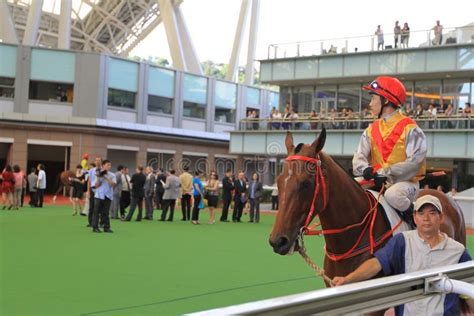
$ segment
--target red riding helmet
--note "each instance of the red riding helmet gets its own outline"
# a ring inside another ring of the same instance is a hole
[[[83,159],[88,159],[89,157],[90,156],[86,153],[84,154],[83,155]]]
[[[379,76],[373,81],[369,84],[363,87],[363,89],[381,96],[385,98],[391,102],[395,105],[399,107],[405,103],[406,97],[406,90],[404,86],[397,78],[385,76]]]

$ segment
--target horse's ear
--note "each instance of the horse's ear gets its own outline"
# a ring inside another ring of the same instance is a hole
[[[316,153],[320,152],[323,148],[325,144],[326,138],[326,129],[323,127],[319,136],[311,145],[311,147],[315,150],[315,154]]]
[[[292,152],[293,152],[294,148],[295,148],[292,135],[290,131],[288,131],[285,140],[285,145],[287,149],[288,155]]]

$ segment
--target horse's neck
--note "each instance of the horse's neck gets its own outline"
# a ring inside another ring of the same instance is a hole
[[[319,214],[322,229],[326,229],[343,228],[361,222],[370,208],[370,203],[364,190],[360,188],[356,182],[338,165],[330,158],[326,156],[326,164],[328,164],[327,173],[327,186],[328,190],[327,205],[326,209]],[[328,235],[324,235],[329,249],[336,249],[341,248],[340,245],[345,245],[347,241],[357,237],[361,231],[362,227],[352,229],[344,233]]]

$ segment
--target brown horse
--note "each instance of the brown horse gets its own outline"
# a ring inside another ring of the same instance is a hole
[[[354,179],[350,176],[328,155],[322,152],[325,143],[326,133],[324,128],[319,136],[311,145],[301,144],[294,146],[292,134],[288,132],[285,142],[289,157],[285,163],[283,170],[277,181],[279,196],[279,210],[270,237],[269,241],[275,252],[281,255],[285,255],[299,249],[298,239],[313,203],[314,209],[313,217],[318,215],[323,230],[347,227],[362,222],[371,208],[371,202],[366,193]],[[327,253],[338,254],[343,254],[347,252],[355,245],[360,249],[370,244],[369,229],[363,230],[364,224],[340,233],[324,235]],[[466,241],[464,220],[462,213],[457,204],[453,203],[443,194],[434,190],[422,190],[419,195],[432,194],[438,197],[442,203],[445,220],[441,228],[449,236],[465,245]],[[361,263],[372,257],[371,251],[365,251],[351,257],[337,261],[331,260],[326,254],[324,262],[325,274],[331,278],[335,276],[344,276],[355,270]],[[373,237],[378,238],[391,230],[383,215],[379,215],[375,219],[373,226]],[[388,239],[376,246],[375,250],[382,247]],[[318,177],[314,177],[318,169],[322,174]],[[356,242],[361,235],[361,241]],[[318,185],[320,190],[315,191]]]
[[[68,170],[64,170],[66,171],[63,171],[59,174],[57,184],[58,184],[58,188],[55,193],[53,197],[53,203],[55,203],[57,196],[64,188],[66,189],[66,193],[69,197],[69,198],[72,202],[72,192],[73,188],[72,187],[72,183],[69,179],[69,178],[73,178],[77,175],[74,171]]]

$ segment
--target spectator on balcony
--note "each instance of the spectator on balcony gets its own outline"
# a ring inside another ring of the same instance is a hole
[[[332,108],[330,111],[329,118],[332,122],[331,123],[331,127],[334,129],[338,129],[339,127],[337,122],[335,121],[338,120],[338,114],[335,108]]]
[[[404,109],[403,107],[402,112],[405,116],[409,116],[409,117],[413,116],[413,110],[411,109],[411,105],[408,103],[406,103]]]
[[[258,130],[259,128],[259,124],[258,122],[259,116],[256,110],[253,110],[251,114],[251,118],[253,119],[253,128],[254,130]]]
[[[271,119],[276,121],[274,122],[272,122],[272,129],[280,130],[281,124],[282,115],[279,110],[275,110],[275,111],[272,115]]]
[[[355,129],[357,128],[356,115],[353,110],[352,108],[348,107],[346,112],[347,120],[348,118],[347,127],[349,129]]]
[[[298,123],[299,117],[297,111],[293,110],[290,114],[290,119],[293,121],[292,126],[293,129],[300,129],[301,127],[301,125],[299,121]]]
[[[402,33],[400,25],[399,26],[399,21],[397,21],[395,22],[394,33],[394,47],[397,48],[398,48],[398,44],[400,40],[401,33]]]
[[[452,103],[449,103],[444,113],[444,114],[447,119],[453,116],[454,112],[454,108]],[[451,120],[445,120],[447,121],[443,122],[444,128],[448,128],[451,129],[455,127],[455,122]]]
[[[424,115],[423,111],[423,107],[420,103],[416,105],[415,118],[422,118]]]
[[[466,102],[464,108],[462,112],[462,117],[466,119],[466,123],[464,124],[465,128],[468,128],[469,126],[472,128],[474,128],[474,120],[472,117],[471,103]]]
[[[437,19],[436,24],[432,29],[434,32],[435,38],[434,36],[433,44],[434,46],[438,46],[442,44],[442,36],[443,26],[441,25],[439,19],[438,21]]]
[[[429,128],[434,128],[435,126],[435,121],[437,117],[437,109],[433,103],[431,103],[428,108],[428,117],[430,121],[429,124]]]
[[[372,120],[372,118],[369,112],[367,107],[364,107],[361,112],[360,115],[360,119],[362,120],[361,124],[361,128],[364,129],[365,129],[368,127]]]
[[[408,25],[405,21],[404,26],[401,31],[401,47],[404,48],[408,48],[409,39],[410,35],[410,29]]]
[[[383,30],[382,30],[380,25],[378,25],[377,30],[376,30],[374,35],[378,36],[377,37],[377,41],[378,45],[377,46],[377,50],[384,49],[384,39]]]
[[[318,118],[315,110],[312,110],[309,117],[310,121],[310,128],[314,130],[318,128],[318,121],[317,123]]]
[[[252,110],[248,110],[247,113],[247,130],[252,130],[253,128],[253,124],[252,119],[254,118],[253,116],[253,112]]]
[[[284,121],[289,120],[291,120],[290,106],[289,108],[288,104],[285,108],[285,111],[282,118]],[[282,122],[282,128],[286,130],[290,129],[291,123],[288,123],[284,122],[283,124]]]

